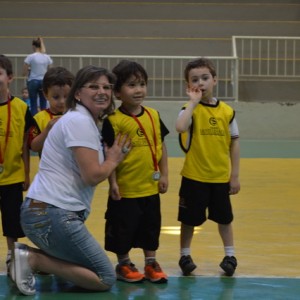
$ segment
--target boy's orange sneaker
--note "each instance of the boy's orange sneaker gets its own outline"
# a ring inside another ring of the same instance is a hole
[[[154,283],[165,283],[168,281],[168,277],[167,276],[162,270],[158,262],[154,261],[153,263],[149,264],[146,265],[144,271],[145,269],[145,278]]]
[[[116,267],[116,273],[117,279],[123,281],[127,282],[132,283],[142,282],[145,278],[143,274],[141,274],[135,266],[134,264],[130,263],[131,264],[126,264],[122,265],[118,264]]]

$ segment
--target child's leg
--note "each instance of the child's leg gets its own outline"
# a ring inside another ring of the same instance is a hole
[[[121,264],[130,264],[131,262],[129,255],[129,253],[127,253],[122,255],[118,254],[117,255],[118,263]]]
[[[145,265],[148,264],[150,264],[156,261],[156,251],[146,250],[142,250],[144,251],[145,261]]]
[[[231,277],[234,273],[237,266],[237,261],[234,255],[235,255],[234,243],[233,238],[233,232],[232,225],[231,223],[229,224],[218,224],[219,233],[223,242],[224,248],[225,256],[223,260],[220,264],[220,267],[224,270],[226,275]]]
[[[3,235],[5,236],[8,250],[6,259],[7,275],[10,276],[10,268],[12,253],[14,249],[14,244],[18,239],[18,237],[24,237],[24,234],[20,224],[20,208],[23,202],[23,183],[10,184],[12,185],[1,186],[1,201],[0,205],[1,207],[2,223]]]
[[[181,223],[180,243],[180,248],[183,249],[190,249],[193,236],[194,230],[194,226],[192,226]],[[190,253],[186,254],[184,255],[189,255]]]
[[[8,252],[7,250],[6,262],[7,274],[10,278],[11,274],[10,273],[11,266],[12,254],[14,247],[14,242],[17,242],[17,238],[7,237],[6,237]]]
[[[218,229],[225,249],[228,247],[234,248],[233,233],[232,225],[231,223],[229,224],[218,224]],[[226,255],[233,256],[234,254],[235,253],[230,253],[228,254],[225,252]],[[232,255],[229,255],[230,254]]]
[[[181,223],[180,245],[180,258],[179,265],[183,273],[183,275],[188,275],[197,267],[194,263],[191,257],[191,246],[194,230],[194,226],[192,226]]]
[[[11,251],[14,249],[14,242],[17,242],[18,239],[17,238],[7,237],[6,236],[7,246],[8,250]]]

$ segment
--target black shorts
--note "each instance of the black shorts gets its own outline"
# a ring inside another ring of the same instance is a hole
[[[108,201],[107,210],[105,214],[106,221],[105,230],[105,249],[120,255],[128,253],[131,248],[139,248],[152,251],[157,250],[159,245],[159,238],[161,226],[160,198],[159,194],[140,198],[123,198],[120,200],[113,200],[109,198]]]
[[[1,211],[2,223],[3,236],[14,238],[20,238],[25,236],[20,224],[20,210],[23,200],[23,183],[18,183],[16,184],[7,185],[3,186],[0,186],[0,207]]]
[[[184,224],[192,226],[197,226],[203,224],[207,219],[207,218],[219,224],[228,224],[232,222],[233,216],[229,193],[229,183],[205,183],[192,180],[183,177],[181,183],[179,195],[179,205],[178,220]],[[206,212],[208,209],[208,217]]]

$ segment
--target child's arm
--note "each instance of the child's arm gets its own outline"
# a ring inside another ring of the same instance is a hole
[[[187,90],[187,94],[190,98],[188,102],[188,103],[183,111],[181,111],[176,121],[175,125],[177,132],[181,133],[186,132],[189,128],[191,124],[191,119],[194,108],[195,108],[201,99],[202,95],[202,91],[200,89],[194,88],[188,88]]]
[[[24,165],[25,176],[25,180],[23,186],[23,190],[26,191],[28,190],[30,183],[30,153],[27,141],[28,141],[28,133],[27,131],[24,135],[22,151],[22,158]]]
[[[45,129],[39,134],[31,140],[30,147],[33,150],[31,151],[40,152],[42,151],[45,140],[49,132],[53,126],[57,121],[59,118],[60,117],[52,119],[48,122],[48,123]]]
[[[162,157],[160,161],[159,162],[159,168],[161,175],[158,185],[159,189],[159,193],[166,193],[168,188],[168,160],[167,149],[165,144],[163,141],[162,153]]]
[[[239,174],[240,151],[239,139],[237,138],[231,140],[230,153],[231,163],[231,167],[230,186],[230,194],[236,194],[238,193],[240,189]]]
[[[105,151],[110,147],[111,147],[114,142],[115,138],[115,133],[113,128],[108,118],[105,118],[103,122],[102,131],[102,135],[104,143],[104,147]],[[121,196],[119,191],[119,187],[117,183],[117,181],[115,169],[108,178],[109,184],[109,196],[114,200],[120,200]]]
[[[109,183],[109,193],[110,197],[114,200],[120,200],[121,198],[121,196],[119,192],[119,187],[117,183],[116,177],[116,173],[114,170],[111,175],[110,175],[108,179]]]

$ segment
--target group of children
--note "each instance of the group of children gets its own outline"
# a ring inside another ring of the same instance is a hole
[[[156,260],[156,252],[159,246],[159,241],[161,222],[160,195],[168,191],[168,162],[165,138],[169,131],[161,119],[158,111],[142,105],[147,93],[148,76],[146,70],[136,62],[123,60],[111,70],[116,79],[113,89],[115,97],[121,101],[121,105],[102,120],[101,131],[104,143],[111,147],[117,135],[126,133],[131,138],[131,148],[122,149],[129,153],[109,177],[109,193],[106,213],[105,238],[105,249],[116,254],[118,261],[116,268],[117,279],[128,282],[140,282],[146,279],[155,283],[165,283],[169,279]],[[229,105],[213,97],[213,90],[218,81],[215,68],[211,61],[205,58],[199,58],[188,63],[185,69],[186,92],[189,99],[179,113],[176,122],[176,129],[179,134],[181,147],[186,154],[184,165],[181,174],[182,178],[179,194],[178,220],[181,224],[180,249],[179,265],[184,275],[188,275],[195,270],[196,266],[191,256],[191,244],[195,225],[199,226],[209,219],[217,223],[224,248],[225,255],[220,265],[227,276],[232,276],[237,266],[234,247],[232,226],[233,216],[230,196],[238,193],[240,188],[239,177],[239,133],[234,111]],[[9,273],[11,256],[16,240],[24,236],[19,218],[23,195],[29,186],[29,149],[41,154],[47,134],[65,111],[65,101],[75,77],[63,67],[53,67],[48,70],[43,79],[43,92],[50,106],[32,116],[26,103],[10,94],[9,85],[13,79],[11,62],[6,56],[0,55],[0,200],[3,234],[7,240],[8,253],[6,261]],[[131,248],[142,248],[145,258],[144,272],[140,272],[130,258]]]

